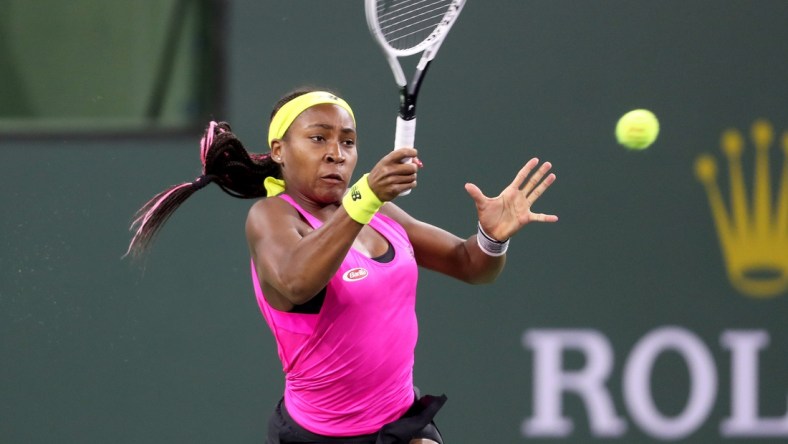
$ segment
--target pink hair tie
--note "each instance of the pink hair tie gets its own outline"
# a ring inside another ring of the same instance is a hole
[[[206,131],[201,140],[201,161],[204,168],[205,166],[207,152],[213,142],[214,134],[217,123],[216,121],[211,121]],[[224,133],[224,130],[220,131]]]

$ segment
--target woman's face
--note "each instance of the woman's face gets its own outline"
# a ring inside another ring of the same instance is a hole
[[[297,194],[309,201],[324,204],[340,202],[347,188],[357,161],[355,124],[351,115],[342,107],[332,104],[321,104],[309,108],[300,114],[293,122],[282,139],[272,143],[272,156],[281,164],[283,176],[289,194]]]

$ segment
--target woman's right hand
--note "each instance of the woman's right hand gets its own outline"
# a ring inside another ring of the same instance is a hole
[[[417,157],[418,151],[413,148],[400,148],[392,151],[381,159],[371,170],[367,179],[370,187],[377,197],[383,202],[390,201],[398,196],[403,192],[415,188],[417,184],[417,172],[422,165]],[[408,160],[412,158],[412,162]]]

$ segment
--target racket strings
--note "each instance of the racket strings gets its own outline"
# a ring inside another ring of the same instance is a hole
[[[381,30],[387,41],[391,46],[400,49],[412,48],[420,44],[429,37],[435,28],[440,24],[449,8],[455,3],[451,0],[408,0],[396,2],[381,0],[378,4],[378,17]]]

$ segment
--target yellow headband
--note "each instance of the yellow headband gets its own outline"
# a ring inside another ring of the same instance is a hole
[[[352,110],[346,101],[329,92],[319,91],[314,91],[297,97],[284,104],[276,113],[271,121],[269,128],[268,138],[269,148],[273,139],[281,139],[295,119],[304,111],[313,106],[321,104],[334,104],[339,106],[346,110],[351,116],[355,120]]]

